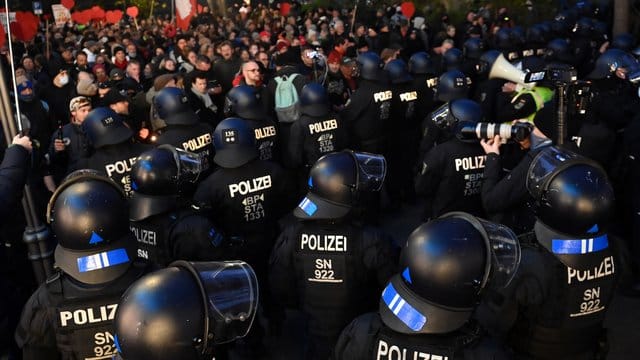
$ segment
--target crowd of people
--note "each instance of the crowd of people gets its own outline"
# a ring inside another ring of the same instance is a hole
[[[0,175],[2,205],[1,346],[12,359],[79,359],[274,358],[264,339],[282,336],[286,308],[296,308],[304,314],[306,329],[303,359],[508,359],[598,359],[607,354],[602,319],[616,290],[633,297],[640,295],[640,187],[639,108],[640,52],[633,34],[611,34],[611,7],[582,0],[547,19],[536,19],[529,7],[520,21],[489,3],[466,14],[463,23],[455,25],[445,13],[433,24],[419,11],[407,19],[398,5],[374,9],[306,8],[294,2],[285,16],[278,7],[235,5],[225,18],[204,7],[185,32],[163,17],[108,25],[98,22],[41,29],[34,41],[3,48],[1,61],[8,89],[16,92],[22,131],[5,150]],[[22,185],[28,184],[34,212],[52,233],[26,242],[38,244],[40,253],[27,252],[22,240],[26,221],[19,204]],[[401,213],[417,203],[423,205],[422,222],[407,239],[394,238],[382,230],[386,216]],[[35,284],[28,260],[55,259],[55,272],[42,284]]]

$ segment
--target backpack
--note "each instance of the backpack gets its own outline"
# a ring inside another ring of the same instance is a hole
[[[275,109],[278,120],[283,123],[294,123],[300,116],[300,109],[298,93],[293,81],[300,74],[292,74],[288,76],[284,75],[275,77],[276,84],[277,84],[275,92]]]

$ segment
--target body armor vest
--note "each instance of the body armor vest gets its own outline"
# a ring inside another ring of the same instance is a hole
[[[171,232],[176,223],[181,219],[187,215],[185,211],[171,211],[171,212],[154,215],[143,220],[130,223],[130,229],[136,238],[138,247],[137,252],[138,258],[151,262],[161,267],[165,267],[174,260],[171,241]]]
[[[147,267],[141,264],[134,263],[127,273],[107,286],[93,289],[89,289],[74,281],[64,274],[60,274],[48,280],[46,285],[51,301],[49,309],[49,315],[54,327],[57,346],[64,359],[86,360],[103,359],[111,359],[117,352],[116,344],[114,340],[113,323],[120,297],[129,286],[146,272]]]
[[[549,251],[558,252],[558,247],[549,241],[550,251],[544,250],[539,247],[523,247],[523,257],[532,256],[531,252],[538,252],[539,262],[523,261],[523,264],[534,264],[537,268],[534,272],[546,295],[542,303],[536,306],[529,306],[517,322],[510,336],[515,348],[536,357],[549,358],[572,358],[588,359],[596,352],[599,338],[602,334],[602,324],[606,310],[611,301],[617,276],[616,261],[614,253],[610,246],[607,234],[601,234],[593,238],[572,240],[560,234],[553,234],[552,230],[546,227],[548,240],[570,242],[576,246],[572,254],[564,253],[561,258]],[[546,248],[545,241],[540,240],[540,222],[535,227],[538,240]]]
[[[312,335],[325,336],[337,336],[342,329],[355,315],[364,310],[363,305],[368,296],[367,288],[370,283],[361,258],[360,239],[361,234],[357,228],[349,225],[341,227],[325,224],[307,223],[302,226],[296,235],[296,246],[294,256],[294,266],[297,274],[302,274],[298,279],[298,290],[304,312],[308,314],[310,318],[309,328]]]
[[[456,331],[450,334],[436,335],[408,335],[395,332],[386,326],[380,321],[379,330],[375,333],[372,351],[372,359],[379,360],[390,360],[394,359],[409,360],[421,360],[425,359],[434,360],[450,360],[465,359],[465,348],[474,346],[479,340],[481,335],[480,328],[475,325],[467,325],[462,330]],[[375,320],[379,321],[377,316]]]

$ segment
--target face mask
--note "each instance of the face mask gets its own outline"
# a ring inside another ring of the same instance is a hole
[[[68,84],[69,83],[69,79],[68,75],[64,75],[64,76],[59,77],[59,82],[61,86],[64,86]]]
[[[135,52],[131,52],[127,54],[129,55],[128,56],[132,58],[136,57],[137,53]]]

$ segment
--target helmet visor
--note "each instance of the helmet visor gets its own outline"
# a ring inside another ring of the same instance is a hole
[[[226,343],[245,336],[250,329],[257,311],[258,301],[258,285],[257,278],[253,270],[247,263],[240,261],[226,261],[224,262],[205,262],[191,263],[181,262],[181,264],[188,264],[191,269],[197,276],[204,290],[207,307],[209,322],[208,333],[213,333],[213,343],[217,344]]]
[[[455,217],[464,219],[471,223],[484,237],[488,248],[487,255],[486,270],[484,275],[482,287],[490,287],[496,289],[506,287],[514,277],[520,263],[521,255],[520,245],[516,235],[511,229],[501,224],[495,223],[461,212],[452,212],[442,216],[442,218],[451,217]]]
[[[169,149],[173,154],[178,170],[178,176],[181,181],[196,183],[201,173],[207,170],[209,165],[208,160],[204,153],[192,153],[179,148],[172,147],[171,145],[161,145],[160,148]]]
[[[386,159],[382,155],[360,152],[353,152],[358,170],[358,182],[357,186],[360,191],[379,191],[382,187],[386,174],[387,168]]]
[[[540,200],[545,190],[546,185],[557,171],[559,167],[566,167],[567,164],[574,163],[582,157],[567,150],[553,146],[545,148],[536,155],[529,168],[526,180],[526,187],[535,200]]]
[[[450,107],[448,102],[447,102],[432,112],[431,119],[436,126],[442,129],[449,129],[452,124],[452,118],[450,115]]]
[[[506,287],[512,280],[520,263],[521,255],[520,245],[516,235],[511,229],[501,224],[491,222],[478,218],[478,220],[486,232],[491,256],[491,270],[490,279],[487,284],[493,288],[499,288]]]

